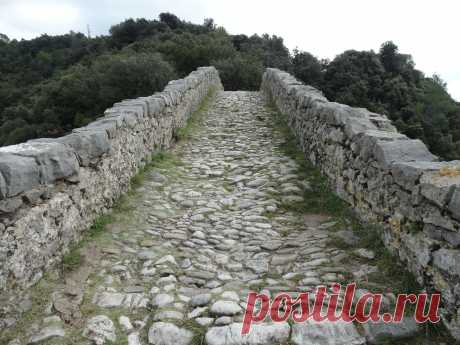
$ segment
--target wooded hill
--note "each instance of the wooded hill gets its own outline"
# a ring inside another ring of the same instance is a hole
[[[290,53],[283,43],[283,39],[274,35],[229,35],[224,28],[216,26],[212,19],[207,19],[200,25],[187,22],[170,13],[161,13],[158,20],[130,19],[111,27],[109,35],[90,38],[75,32],[59,36],[44,35],[31,40],[9,40],[6,35],[0,33],[0,145],[16,144],[32,138],[61,136],[75,127],[79,127],[102,115],[103,111],[119,100],[149,95],[162,89],[169,80],[182,77],[200,66],[215,65],[227,90],[258,90],[265,67],[276,67],[294,74],[297,78],[322,90],[329,99],[388,115],[400,130],[412,138],[421,138],[433,152],[448,160],[460,158],[460,105],[447,94],[445,83],[438,76],[428,77],[414,68],[412,57],[398,52],[397,46],[391,42],[384,43],[379,52],[350,50],[339,55],[332,61],[320,60],[310,53],[296,50]]]

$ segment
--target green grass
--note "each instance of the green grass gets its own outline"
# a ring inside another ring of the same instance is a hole
[[[205,344],[205,340],[204,342],[206,331],[206,327],[202,326],[199,324],[194,320],[187,319],[180,322],[179,326],[193,332],[193,337],[191,342],[190,345],[201,345]]]
[[[113,214],[107,214],[98,217],[93,224],[86,233],[83,239],[73,246],[71,248],[67,254],[63,256],[62,263],[62,268],[64,272],[72,271],[79,267],[82,263],[84,259],[81,253],[82,248],[88,243],[96,239],[102,235],[105,231],[107,225],[113,222]]]
[[[107,214],[99,216],[80,241],[71,247],[68,253],[63,257],[62,266],[64,272],[73,271],[81,265],[84,259],[81,253],[82,249],[89,243],[99,239],[106,233],[107,226],[117,220],[115,214],[119,217],[122,215],[128,215],[132,210],[129,200],[135,195],[137,189],[144,183],[146,174],[154,168],[163,169],[170,169],[181,164],[178,157],[170,153],[161,151],[152,155],[151,159],[130,181],[130,187],[127,193],[121,196],[113,206],[111,211]]]
[[[364,248],[371,249],[376,255],[372,263],[377,266],[379,272],[369,275],[369,281],[375,284],[367,286],[361,282],[359,287],[374,290],[378,284],[381,293],[385,288],[396,293],[417,293],[422,289],[416,280],[414,275],[407,270],[403,263],[386,248],[381,237],[383,229],[381,224],[364,224],[358,220],[350,206],[333,193],[334,188],[315,166],[306,160],[304,154],[299,148],[296,139],[287,125],[285,116],[280,113],[273,104],[269,105],[272,110],[272,124],[274,135],[280,135],[283,141],[279,147],[280,151],[296,161],[301,172],[301,177],[307,179],[310,183],[311,189],[304,192],[304,202],[282,204],[280,209],[301,214],[310,213],[326,214],[333,218],[338,223],[328,231],[350,229],[360,239],[356,246],[350,246],[338,237],[333,237],[330,244],[345,251],[351,251],[357,248]],[[408,340],[388,341],[383,345],[414,345],[451,344],[455,343],[451,338],[443,325],[440,323],[435,325],[427,324],[422,326],[422,330],[418,336]],[[341,272],[345,277],[343,284],[350,283],[353,279],[351,272]],[[408,231],[417,232],[422,228],[420,224],[412,224]],[[346,264],[348,260],[360,260],[351,257],[341,263]]]
[[[209,92],[202,102],[197,110],[192,113],[187,121],[186,125],[182,128],[178,129],[176,133],[176,140],[181,141],[189,139],[201,129],[204,121],[205,115],[214,101],[217,90],[214,86]]]
[[[168,152],[164,151],[160,151],[152,155],[150,161],[131,179],[130,184],[130,190],[128,191],[128,195],[132,195],[135,194],[137,188],[143,185],[145,178],[146,173],[147,173],[154,168],[168,170],[181,164],[180,159],[176,156]]]
[[[17,338],[24,340],[25,334],[24,330],[33,323],[43,318],[43,312],[50,303],[50,293],[57,286],[63,282],[66,275],[78,269],[84,262],[85,258],[83,253],[88,244],[93,243],[106,245],[112,241],[111,234],[107,231],[108,225],[129,217],[133,209],[132,202],[136,195],[136,190],[143,185],[147,173],[153,169],[173,171],[182,164],[179,157],[169,152],[160,151],[153,154],[149,160],[130,181],[129,190],[116,201],[109,213],[97,217],[92,225],[84,234],[82,239],[70,247],[68,253],[63,256],[60,271],[50,271],[34,286],[29,290],[32,302],[32,309],[24,314],[15,326],[11,327],[3,332],[0,337],[0,343],[6,343]],[[181,140],[189,138],[202,124],[204,112],[208,110],[217,90],[211,90],[199,109],[193,113],[186,126],[181,133]],[[89,293],[89,290],[85,292],[85,297],[80,309],[85,317],[97,314],[102,312],[110,317],[115,323],[121,313],[128,316],[134,313],[130,311],[116,309],[111,311],[102,310],[86,299],[95,292]],[[66,343],[78,345],[84,341],[80,329],[66,328]],[[201,344],[197,339],[204,339],[204,331],[200,325],[195,323],[187,325],[195,333],[194,344]],[[117,341],[109,344],[116,345],[127,344],[126,336],[117,333]],[[91,290],[100,283],[99,276],[92,274],[91,279],[93,287],[87,287]],[[142,312],[139,312],[139,319],[143,318]]]
[[[334,230],[349,228],[361,239],[356,246],[352,247],[339,238],[334,237],[330,243],[341,250],[352,250],[356,248],[365,248],[373,250],[377,257],[373,261],[379,269],[379,273],[373,275],[373,280],[383,286],[390,286],[399,293],[420,291],[421,288],[412,274],[406,270],[396,257],[391,254],[385,247],[380,235],[383,231],[380,225],[362,224],[356,217],[350,206],[342,200],[333,192],[334,188],[318,169],[305,159],[303,152],[299,148],[296,139],[287,124],[285,116],[280,113],[273,104],[270,104],[273,130],[275,135],[281,135],[283,142],[279,147],[280,151],[294,160],[298,163],[301,176],[310,182],[311,189],[304,192],[304,202],[282,203],[280,208],[289,211],[301,214],[310,213],[326,214],[334,219],[338,223],[334,226]]]
[[[18,321],[14,326],[5,329],[0,332],[0,344],[6,344],[15,339],[23,337],[25,332],[21,331],[29,326],[38,319],[43,317],[43,312],[49,303],[50,301],[50,297],[49,293],[56,280],[60,279],[56,276],[46,272],[43,278],[34,286],[31,288],[29,292],[32,304],[32,309],[22,315]]]
[[[276,108],[274,104],[270,104],[272,119],[272,125],[274,133],[281,135],[283,142],[277,147],[280,151],[294,160],[298,164],[303,177],[309,181],[311,189],[305,190],[303,196],[304,202],[282,203],[281,208],[285,210],[301,213],[324,213],[337,218],[341,218],[350,217],[351,213],[348,208],[345,202],[333,193],[331,193],[332,188],[327,179],[323,176],[319,170],[306,160],[303,152],[299,149],[297,141],[287,124],[285,118]]]

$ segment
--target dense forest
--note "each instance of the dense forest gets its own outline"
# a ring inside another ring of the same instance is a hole
[[[200,25],[187,22],[170,13],[162,13],[157,20],[130,19],[111,27],[109,35],[90,38],[78,32],[59,36],[44,35],[31,40],[9,40],[6,35],[0,33],[0,145],[14,144],[36,137],[52,137],[59,136],[100,116],[107,107],[122,99],[148,95],[160,90],[172,79],[182,77],[200,66],[213,65],[218,68],[225,90],[258,90],[264,67],[276,67],[290,72],[303,81],[321,89],[330,100],[367,108],[376,112],[387,114],[401,131],[410,137],[422,139],[433,152],[445,159],[460,159],[460,105],[447,94],[445,83],[437,76],[427,77],[414,68],[414,62],[410,56],[398,52],[398,47],[392,42],[383,43],[379,52],[350,50],[339,55],[332,61],[320,60],[310,53],[296,50],[290,53],[280,37],[267,35],[229,35],[224,28],[216,26],[212,19],[207,19]]]

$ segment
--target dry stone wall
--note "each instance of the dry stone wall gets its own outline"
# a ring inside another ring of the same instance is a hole
[[[212,88],[222,88],[217,70],[213,67],[202,67],[183,79],[170,82],[163,91],[152,96],[123,101],[106,110],[104,116],[84,127],[76,129],[70,134],[60,138],[32,140],[22,144],[0,148],[0,297],[5,297],[9,292],[22,290],[38,281],[48,267],[61,260],[69,245],[79,239],[98,216],[106,212],[122,194],[128,190],[131,178],[150,160],[154,152],[168,148],[173,141],[176,130],[183,127],[191,113],[196,110]]]
[[[460,337],[460,161],[440,162],[420,140],[413,140],[398,132],[386,117],[361,108],[355,108],[328,101],[318,89],[303,84],[287,73],[276,69],[266,69],[260,90],[286,117],[306,157],[326,175],[335,187],[338,195],[352,205],[362,220],[383,224],[381,234],[387,247],[401,258],[424,286],[431,291],[442,292],[443,305],[442,314],[445,323],[456,338]]]

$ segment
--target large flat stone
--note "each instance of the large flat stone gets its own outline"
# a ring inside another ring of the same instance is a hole
[[[437,161],[437,157],[428,151],[428,149],[422,141],[418,140],[397,140],[395,141],[378,141],[375,145],[373,151],[373,155],[376,161],[385,169],[391,168],[392,165],[397,162],[406,162],[423,161],[430,162]]]
[[[93,317],[89,319],[83,333],[84,336],[92,341],[96,345],[102,345],[109,341],[114,343],[117,339],[115,326],[111,319],[104,315],[99,315]]]
[[[93,131],[96,130],[101,130],[106,132],[108,136],[108,137],[112,139],[116,137],[118,129],[121,125],[122,121],[121,120],[123,119],[109,118],[103,118],[98,120],[97,120],[87,125],[87,126],[75,131],[76,132],[87,130]]]
[[[411,191],[418,182],[421,176],[424,172],[437,171],[441,168],[441,163],[437,162],[398,162],[393,164],[391,170],[392,175],[396,183],[405,189]]]
[[[456,167],[456,174],[448,175],[450,174],[443,174],[442,170],[438,171],[428,172],[423,173],[420,179],[420,191],[423,196],[438,206],[442,208],[449,202],[454,190],[460,183],[460,167]]]
[[[0,172],[4,179],[5,183],[6,197],[14,196],[38,186],[40,183],[40,170],[34,158],[18,156],[0,149]]]
[[[343,321],[331,322],[327,321],[317,322],[308,319],[305,323],[297,323],[292,326],[292,330],[291,341],[297,345],[365,345],[365,340],[357,331],[355,326],[351,323],[347,323]]]
[[[150,328],[148,334],[148,338],[149,344],[156,345],[187,345],[191,344],[193,337],[193,333],[190,331],[179,327],[171,323],[161,322],[155,322]]]
[[[252,325],[249,333],[245,335],[241,335],[242,323],[235,323],[227,326],[219,327],[213,327],[208,330],[206,334],[205,339],[207,345],[265,345],[280,344],[284,343],[288,340],[290,332],[290,328],[289,324],[285,322],[286,323],[264,324],[254,324]]]
[[[110,142],[106,131],[100,130],[89,130],[85,131],[81,131],[72,133],[56,140],[72,148],[76,153],[82,166],[88,166],[92,159],[98,158],[110,150]]]
[[[15,156],[31,158],[35,160],[40,174],[39,178],[40,184],[48,184],[53,183],[57,180],[73,176],[77,176],[79,171],[79,166],[77,158],[73,151],[68,147],[58,142],[41,140],[41,141],[38,140],[12,146],[8,146],[0,149],[3,152],[9,153]]]
[[[344,130],[347,137],[351,139],[360,134],[368,130],[377,130],[377,128],[369,119],[365,118],[359,118],[351,117],[346,119],[345,129]]]
[[[359,148],[359,152],[362,159],[366,161],[372,158],[373,150],[375,145],[380,141],[385,141],[408,140],[407,136],[399,133],[377,130],[367,130],[355,140]]]
[[[452,276],[460,276],[460,250],[441,248],[433,253],[433,262],[434,266],[447,273]]]
[[[241,312],[242,310],[241,308],[236,302],[232,301],[218,300],[220,301],[217,301],[212,305],[210,310],[213,314],[221,316],[223,315],[226,316],[232,316],[237,314]]]
[[[50,325],[40,330],[40,332],[32,336],[29,340],[27,344],[31,345],[34,344],[40,344],[45,343],[53,338],[59,337],[63,337],[65,336],[65,332],[61,326],[57,325]]]
[[[363,325],[363,327],[366,339],[370,344],[388,344],[392,341],[396,341],[402,339],[413,337],[419,330],[418,324],[413,317],[405,317],[401,322],[395,323],[385,323],[381,321],[375,323],[373,322],[368,322]]]

